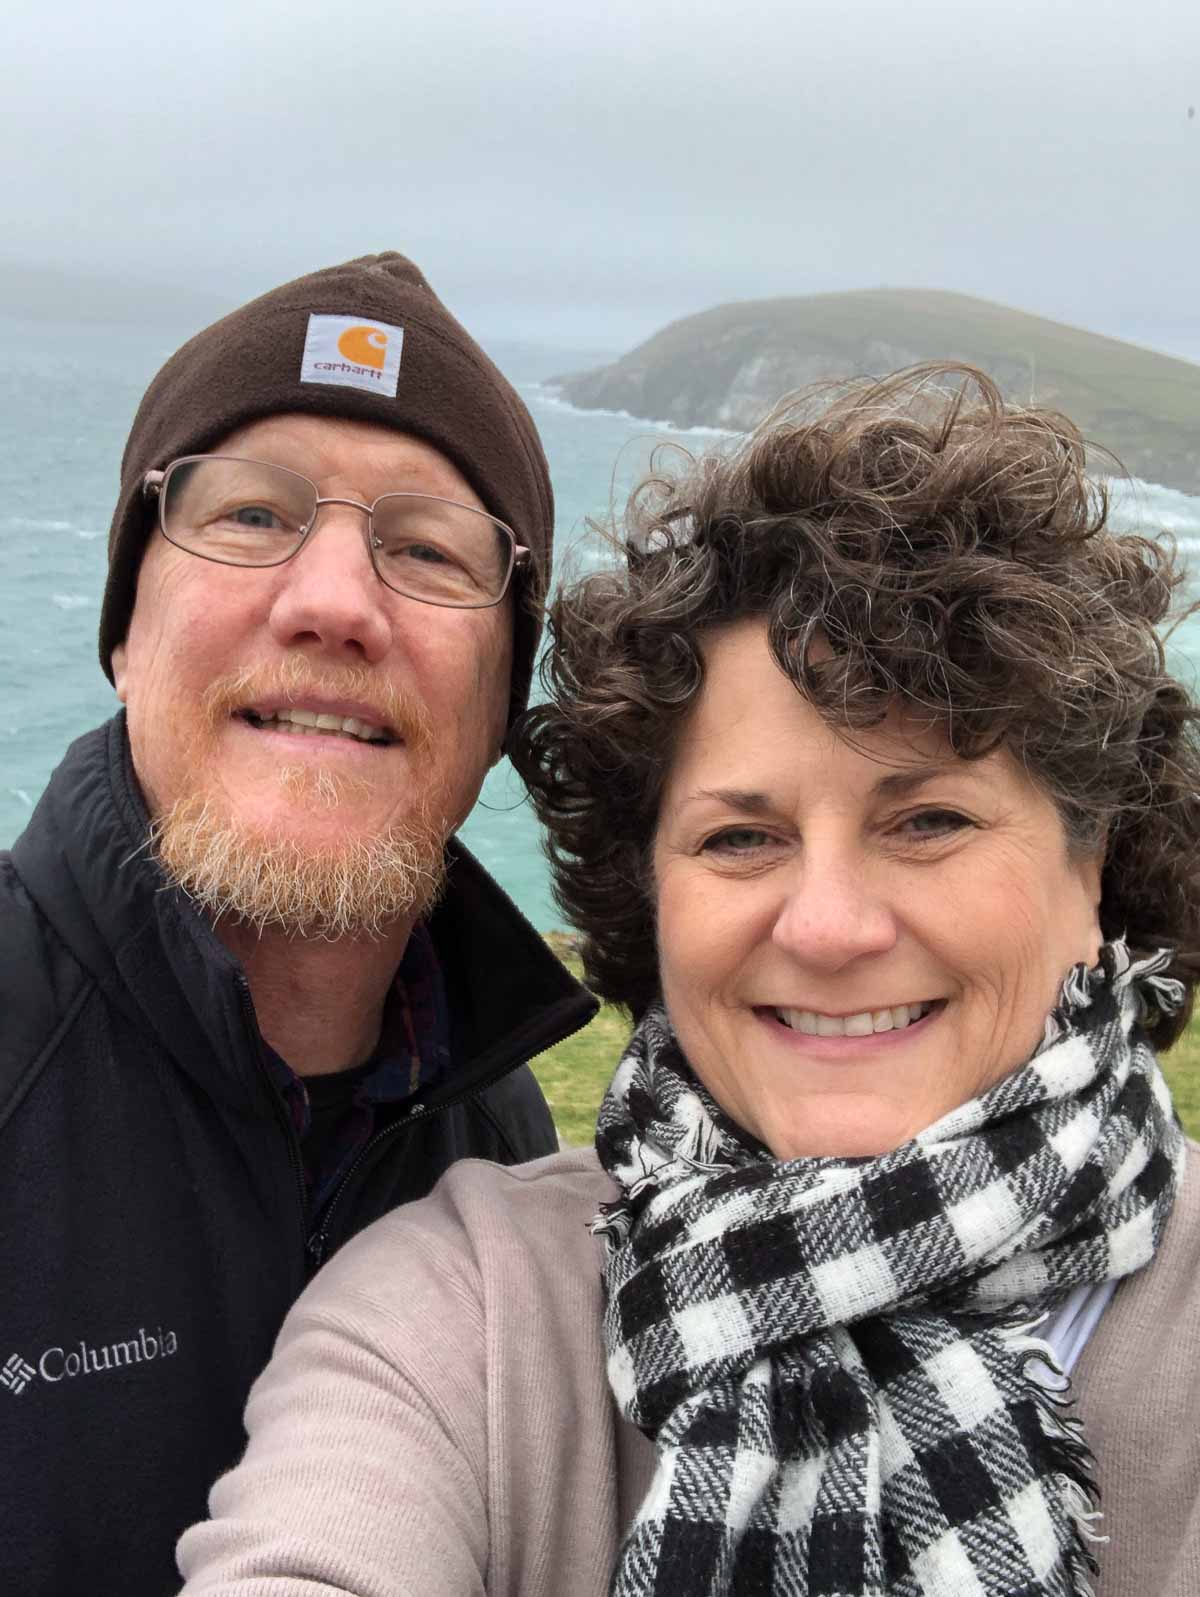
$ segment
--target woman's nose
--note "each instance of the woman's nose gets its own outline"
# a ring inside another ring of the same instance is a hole
[[[823,970],[837,970],[859,957],[886,952],[897,940],[897,918],[893,905],[874,877],[866,861],[855,855],[824,856],[810,852],[797,862],[784,885],[772,931],[772,943],[794,958]]]
[[[369,532],[365,511],[341,504],[321,506],[318,520],[300,550],[279,570],[280,584],[271,612],[271,629],[277,641],[286,648],[315,639],[333,654],[354,656],[356,663],[376,663],[387,652],[393,633],[387,588],[376,575],[366,543]]]

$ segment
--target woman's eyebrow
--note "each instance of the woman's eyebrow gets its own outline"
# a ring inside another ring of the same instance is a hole
[[[905,795],[940,777],[944,777],[962,765],[960,760],[932,762],[920,765],[907,766],[881,779],[876,786],[876,793],[883,796]]]
[[[875,795],[888,798],[908,795],[937,778],[959,773],[964,762],[958,759],[953,759],[905,766],[881,778],[874,788]],[[681,801],[681,807],[689,807],[698,803],[708,803],[752,816],[766,816],[772,814],[775,807],[769,794],[761,790],[719,787],[694,790]]]
[[[704,801],[713,802],[723,807],[740,811],[753,815],[764,815],[770,813],[772,806],[769,796],[760,791],[723,788],[697,790],[684,799],[685,804]]]
[[[877,794],[886,797],[905,795],[940,777],[948,775],[962,764],[960,760],[931,762],[918,765],[908,765],[880,779],[875,788]],[[752,815],[767,815],[773,810],[771,796],[759,789],[723,788],[697,789],[683,800],[684,805],[707,802]]]

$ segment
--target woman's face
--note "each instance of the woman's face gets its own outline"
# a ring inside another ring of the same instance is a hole
[[[1030,1058],[1066,971],[1077,961],[1094,963],[1101,940],[1097,915],[1101,859],[1070,853],[1056,808],[1005,751],[969,763],[953,756],[941,736],[894,715],[851,747],[828,728],[773,662],[762,622],[749,621],[716,630],[705,649],[706,684],[681,738],[663,797],[654,849],[660,969],[666,1005],[682,1047],[698,1076],[723,1108],[781,1159],[807,1155],[874,1155],[893,1149]]]

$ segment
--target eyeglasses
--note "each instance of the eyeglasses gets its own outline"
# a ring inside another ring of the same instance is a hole
[[[294,471],[265,462],[214,455],[194,455],[175,460],[163,471],[148,471],[142,483],[144,497],[158,500],[158,525],[168,541],[187,552],[224,565],[267,568],[293,559],[312,533],[321,506],[335,504],[351,506],[367,516],[367,544],[374,571],[385,585],[403,596],[437,606],[484,609],[502,600],[515,568],[525,566],[530,555],[507,525],[473,507],[426,494],[387,493],[368,505],[352,499],[320,497],[316,484]]]

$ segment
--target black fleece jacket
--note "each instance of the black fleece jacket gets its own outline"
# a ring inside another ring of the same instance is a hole
[[[162,1597],[178,1588],[172,1548],[184,1527],[205,1513],[207,1488],[243,1447],[242,1412],[250,1385],[266,1361],[283,1317],[323,1257],[392,1206],[424,1194],[450,1162],[469,1155],[511,1163],[553,1151],[554,1127],[525,1061],[585,1024],[595,1005],[463,847],[451,842],[449,890],[430,921],[449,996],[453,1068],[365,1147],[312,1233],[295,1136],[266,1066],[246,979],[204,919],[165,881],[143,847],[148,822],[129,759],[123,715],[73,744],[11,855],[0,852],[0,1589],[30,1597]]]

